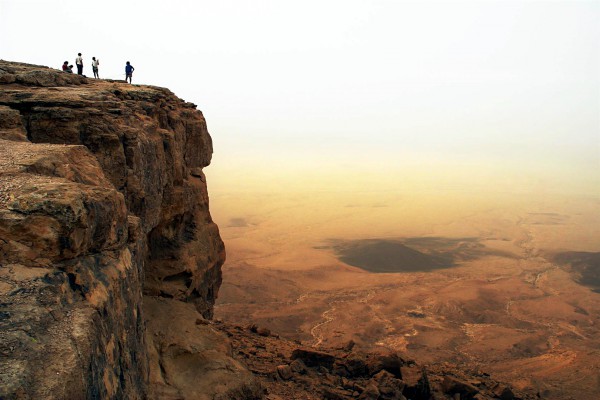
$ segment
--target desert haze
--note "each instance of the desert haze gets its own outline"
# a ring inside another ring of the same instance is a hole
[[[217,168],[212,179],[211,209],[226,244],[228,257],[215,314],[224,319],[257,324],[314,347],[336,348],[352,340],[365,349],[382,346],[424,363],[452,363],[472,371],[483,371],[520,389],[538,392],[547,399],[581,399],[581,392],[600,397],[600,287],[598,258],[600,250],[600,203],[597,196],[582,193],[569,195],[561,192],[568,184],[548,186],[519,183],[518,176],[486,184],[474,178],[471,185],[440,179],[441,173],[411,181],[398,174],[364,175],[349,173],[345,178],[323,175],[282,184],[275,177],[269,181],[247,174],[239,191],[226,190]]]

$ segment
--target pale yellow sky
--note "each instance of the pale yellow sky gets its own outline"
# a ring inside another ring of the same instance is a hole
[[[371,0],[245,1],[240,0],[206,1],[102,1],[64,1],[0,0],[0,58],[58,67],[81,51],[87,65],[93,55],[101,60],[101,77],[122,78],[125,60],[136,66],[134,82],[169,87],[178,95],[197,104],[204,113],[216,148],[213,164],[207,171],[212,190],[249,186],[295,187],[301,181],[319,187],[400,185],[408,179],[430,188],[447,186],[466,189],[488,182],[489,190],[572,191],[600,196],[600,117],[599,2],[595,1],[402,1]]]

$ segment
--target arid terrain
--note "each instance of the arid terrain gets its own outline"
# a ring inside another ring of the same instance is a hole
[[[600,399],[600,296],[598,282],[600,239],[600,202],[594,198],[577,198],[557,195],[536,197],[489,191],[484,194],[405,189],[384,191],[250,191],[230,192],[211,190],[211,211],[226,244],[228,258],[223,270],[224,278],[214,315],[227,321],[255,323],[308,346],[330,348],[352,341],[366,349],[382,346],[424,363],[450,362],[472,370],[484,371],[516,388],[538,392],[547,399],[583,399],[577,393],[588,393]]]

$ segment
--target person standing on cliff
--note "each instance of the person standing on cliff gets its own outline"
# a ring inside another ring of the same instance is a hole
[[[83,63],[82,54],[80,53],[78,53],[78,57],[76,59],[77,73],[78,75],[82,75],[83,73]]]
[[[99,79],[99,71],[98,73],[99,60],[98,60],[94,57],[92,57],[92,67],[94,75],[95,78]]]
[[[129,82],[131,85],[132,78],[132,74],[134,70],[134,68],[130,63],[128,60],[126,63],[125,69],[126,81],[126,83],[129,78]]]

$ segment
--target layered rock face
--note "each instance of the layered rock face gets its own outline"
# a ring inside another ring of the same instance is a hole
[[[150,375],[160,375],[160,357],[167,350],[159,347],[154,330],[146,332],[145,312],[151,314],[158,309],[169,314],[169,309],[152,300],[144,311],[142,290],[149,298],[163,298],[191,305],[187,312],[199,320],[212,317],[212,308],[221,280],[221,267],[225,257],[223,244],[209,214],[207,189],[202,168],[210,163],[213,147],[202,113],[164,88],[135,86],[120,82],[92,80],[43,67],[0,61],[0,354],[0,398],[78,399],[83,398],[146,398]],[[163,387],[176,386],[168,377],[155,378]],[[155,356],[149,365],[146,341],[158,345],[150,350]],[[170,391],[179,396],[177,387]]]
[[[43,67],[0,61],[0,399],[83,399],[248,400],[265,398],[272,400],[343,399],[531,399],[539,397],[515,392],[483,373],[465,374],[450,365],[422,368],[392,353],[364,354],[351,343],[340,349],[318,350],[301,347],[257,326],[242,327],[209,320],[220,284],[225,252],[217,227],[211,220],[203,168],[211,161],[212,145],[201,113],[165,89],[110,81],[92,80]]]

